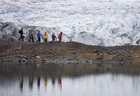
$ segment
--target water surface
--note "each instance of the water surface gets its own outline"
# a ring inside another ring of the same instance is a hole
[[[80,70],[77,65],[69,65],[70,68],[69,68],[64,65],[67,71],[62,71],[63,68],[56,65],[54,65],[58,67],[56,68],[52,65],[47,65],[48,67],[41,71],[39,67],[28,67],[22,66],[22,69],[25,69],[26,72],[25,72],[19,68],[21,67],[16,66],[10,67],[1,67],[0,80],[0,96],[140,96],[140,75],[129,74],[119,73],[107,72],[95,73],[94,70],[92,74],[91,70],[89,73],[87,70],[83,72],[77,71]],[[71,68],[72,73],[67,69],[69,69],[70,70]],[[75,68],[74,71],[73,73],[73,68]],[[75,67],[70,67],[70,66],[74,66]],[[46,70],[46,71],[43,70],[47,69]]]

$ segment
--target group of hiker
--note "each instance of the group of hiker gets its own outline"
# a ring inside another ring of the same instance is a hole
[[[56,33],[54,33],[51,35],[52,41],[56,41],[57,37],[59,40],[60,43],[62,40],[62,33],[61,31],[58,35],[58,37],[54,34]],[[29,30],[29,43],[30,41],[34,42],[34,32],[31,30]],[[38,29],[37,31],[37,35],[36,33],[37,39],[36,43],[37,42],[39,42],[40,44],[41,40],[41,37],[42,35]],[[20,38],[17,40],[21,41],[20,40],[24,41],[24,34],[23,36],[24,32],[23,34],[23,29],[22,27],[20,31],[19,29]],[[44,40],[44,42],[47,42],[49,37],[47,32],[44,32],[43,36]]]

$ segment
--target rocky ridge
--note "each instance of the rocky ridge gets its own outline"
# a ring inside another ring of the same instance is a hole
[[[122,64],[126,63],[139,64],[140,62],[140,50],[139,46],[132,46],[128,45],[122,46],[115,46],[111,47],[95,46],[87,45],[75,42],[56,42],[38,43],[20,42],[8,40],[1,39],[0,42],[0,62],[3,63],[19,63],[21,64],[36,63],[40,64],[45,63],[64,63],[72,64],[70,63],[81,64],[92,64],[99,63],[97,64],[108,63],[115,64],[117,63]]]

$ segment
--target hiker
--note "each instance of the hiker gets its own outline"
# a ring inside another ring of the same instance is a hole
[[[44,41],[47,42],[48,36],[47,32],[45,32],[44,35]]]
[[[34,42],[33,33],[33,31],[31,30],[29,30],[29,43],[31,39],[32,41],[33,42]]]
[[[59,42],[61,42],[62,38],[62,31],[58,36]]]
[[[54,33],[52,35],[52,41],[55,41],[56,37]]]
[[[39,42],[40,44],[41,38],[41,34],[39,30],[37,30],[37,36],[38,40],[35,42]]]
[[[23,42],[24,41],[23,30],[23,29],[22,27],[20,31],[19,29],[20,38],[18,40],[20,41],[21,38]]]

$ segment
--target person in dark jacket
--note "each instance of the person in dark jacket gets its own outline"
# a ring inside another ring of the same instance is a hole
[[[23,42],[24,41],[23,30],[23,28],[21,28],[20,32],[19,30],[20,38],[18,39],[20,42],[21,38]]]

